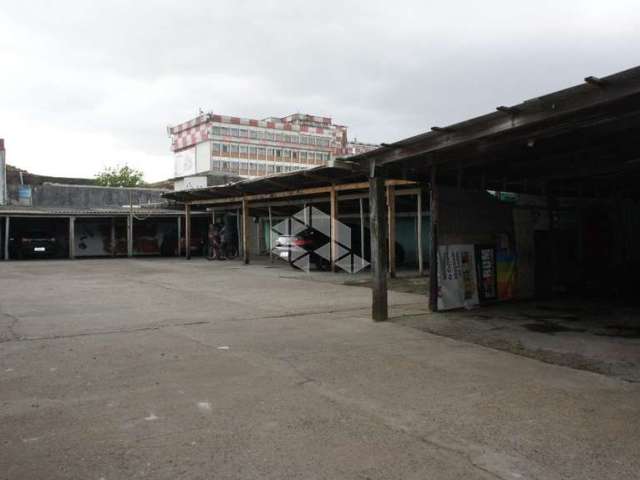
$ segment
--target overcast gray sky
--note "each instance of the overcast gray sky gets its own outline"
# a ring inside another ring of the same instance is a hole
[[[373,142],[393,141],[424,131],[432,125],[444,125],[493,110],[499,104],[511,104],[578,83],[587,75],[602,76],[640,64],[640,10],[637,0],[546,0],[354,1],[132,1],[6,1],[0,3],[0,137],[6,138],[7,162],[40,174],[91,176],[107,165],[126,164],[143,169],[149,181],[170,177],[174,168],[165,127],[194,117],[198,110],[256,118],[302,112],[334,117],[335,122],[348,125],[350,137]]]

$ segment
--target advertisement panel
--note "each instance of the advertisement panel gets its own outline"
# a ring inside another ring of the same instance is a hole
[[[469,308],[479,303],[478,287],[476,277],[475,247],[472,243],[467,245],[445,245],[438,248],[437,268],[438,272],[438,310],[446,310],[460,308]]]
[[[194,175],[196,172],[196,163],[195,148],[189,148],[175,153],[175,177],[181,177],[189,175]]]
[[[476,246],[476,259],[479,296],[480,301],[484,302],[498,299],[498,286],[496,266],[496,252],[494,247],[490,245],[484,245],[480,246]]]
[[[207,176],[196,176],[194,177],[187,177],[183,179],[183,189],[185,190],[201,188],[207,188]]]

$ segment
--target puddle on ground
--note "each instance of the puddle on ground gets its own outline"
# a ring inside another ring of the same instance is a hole
[[[595,332],[595,335],[600,336],[627,338],[631,339],[640,338],[640,326],[609,325],[604,327],[606,331],[604,332]]]
[[[562,332],[576,332],[580,333],[586,331],[586,329],[579,329],[566,327],[561,325],[549,322],[542,322],[538,323],[533,323],[523,324],[522,326],[527,329],[534,332],[541,333],[545,333],[552,334]]]
[[[559,320],[572,322],[574,321],[578,321],[581,319],[578,316],[569,314],[563,315],[564,314],[554,315],[533,314],[529,313],[522,313],[521,315],[526,318],[537,320],[545,321],[553,319],[557,319]]]

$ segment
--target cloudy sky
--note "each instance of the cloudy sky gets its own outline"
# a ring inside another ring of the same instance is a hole
[[[169,177],[174,169],[165,127],[194,117],[198,110],[255,118],[301,112],[330,116],[350,128],[350,136],[373,142],[391,141],[493,110],[497,105],[514,103],[578,83],[587,75],[602,76],[640,64],[640,10],[636,0],[556,0],[516,1],[512,0],[320,1],[146,1],[88,0],[66,1],[7,1],[0,2],[0,138],[5,138],[8,163],[39,173],[69,176],[91,176],[107,165],[127,164],[142,169],[149,182]]]

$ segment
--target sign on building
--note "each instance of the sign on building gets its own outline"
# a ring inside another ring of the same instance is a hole
[[[447,245],[439,247],[437,260],[438,282],[439,291],[438,296],[438,310],[446,310],[460,308],[469,308],[479,303],[479,298],[476,274],[475,245]]]
[[[190,148],[185,150],[175,153],[175,177],[182,177],[190,175],[194,175],[196,172],[196,161],[195,148]]]

